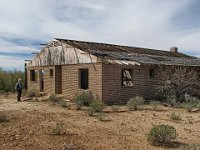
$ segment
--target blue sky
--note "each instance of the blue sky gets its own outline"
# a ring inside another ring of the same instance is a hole
[[[62,38],[89,41],[103,42],[133,46],[151,48],[164,50],[168,50],[173,46],[177,46],[180,52],[200,57],[200,2],[199,0],[100,0],[31,0],[7,0],[1,2],[0,7],[0,66],[6,69],[23,69],[24,61],[26,59],[31,59],[33,55],[30,53],[39,51],[42,47],[39,45],[42,43],[46,43],[54,38]]]

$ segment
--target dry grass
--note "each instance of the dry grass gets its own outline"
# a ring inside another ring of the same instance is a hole
[[[147,136],[150,130],[154,125],[167,124],[175,127],[178,133],[177,142],[180,143],[184,143],[188,145],[200,145],[199,137],[200,129],[200,113],[190,113],[182,109],[177,109],[166,107],[159,105],[158,111],[152,111],[151,106],[144,106],[142,111],[129,111],[126,106],[118,106],[119,108],[118,112],[113,112],[112,106],[108,106],[102,112],[106,114],[106,118],[111,119],[108,121],[102,121],[98,117],[92,117],[88,116],[88,107],[83,107],[81,111],[77,111],[74,104],[70,105],[71,109],[62,109],[61,107],[49,106],[48,102],[25,102],[17,103],[15,100],[15,95],[11,95],[7,100],[4,96],[0,97],[0,110],[4,111],[7,117],[12,119],[7,123],[0,123],[0,141],[1,149],[17,149],[23,150],[30,149],[63,149],[63,145],[66,143],[70,148],[70,143],[82,149],[93,149],[100,150],[104,149],[113,150],[118,150],[122,149],[129,150],[131,149],[144,150],[142,149],[159,150],[163,148],[159,147],[152,147],[147,141]],[[55,126],[57,122],[61,122],[66,125],[67,132],[71,136],[53,136],[49,133],[49,129]],[[182,121],[176,122],[171,121],[168,116],[174,111],[181,114]],[[168,149],[178,149],[182,145],[180,144],[176,147],[170,148]],[[192,123],[188,122],[192,121]]]

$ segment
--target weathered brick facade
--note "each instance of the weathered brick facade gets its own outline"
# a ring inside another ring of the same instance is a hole
[[[143,96],[147,98],[155,97],[155,88],[158,83],[159,74],[155,67],[155,74],[154,78],[150,78],[149,72],[152,67],[138,66],[129,65],[109,64],[95,63],[97,64],[86,64],[70,65],[56,66],[34,67],[28,67],[28,91],[33,90],[40,91],[39,69],[40,70],[44,70],[44,93],[49,94],[47,95],[54,94],[62,94],[69,98],[69,99],[73,99],[76,95],[86,90],[80,88],[80,84],[79,69],[83,69],[87,68],[89,71],[89,87],[87,90],[91,91],[94,94],[98,96],[98,98],[105,102],[109,103],[110,102],[114,102],[118,103],[127,101],[130,97],[138,95]],[[122,69],[133,69],[133,87],[128,87],[122,86]],[[39,70],[35,73],[37,74],[37,81],[30,81],[30,70]],[[53,77],[50,76],[50,69],[53,69]]]
[[[172,66],[195,67],[199,67],[200,59],[189,56],[178,52],[176,46],[169,51],[165,51],[142,48],[101,43],[79,41],[62,39],[58,39],[49,43],[27,64],[28,72],[27,76],[28,84],[28,90],[34,90],[48,94],[64,94],[67,98],[72,99],[77,95],[85,90],[90,91],[103,101],[108,103],[111,102],[117,102],[115,103],[126,102],[131,97],[139,95],[147,99],[156,97],[157,88],[161,80],[161,74],[157,66]],[[37,81],[30,81],[33,77],[34,71],[30,72],[32,70],[37,70],[35,73],[37,77]],[[153,71],[153,77],[152,74],[152,69]]]
[[[100,64],[86,64],[70,65],[66,65],[62,67],[62,80],[63,94],[67,96],[67,97],[71,99],[78,94],[84,91],[84,90],[80,88],[80,82],[79,73],[79,69],[83,69],[88,68],[89,70],[89,89],[92,93],[97,95],[101,100],[102,98],[102,64],[98,63]]]
[[[159,83],[158,82],[159,75],[157,70],[155,67],[155,74],[154,78],[149,77],[149,72],[152,67],[136,66],[132,66],[112,64],[103,64],[102,71],[103,77],[102,82],[103,80],[102,87],[103,91],[102,92],[103,98],[101,98],[107,102],[115,102],[119,103],[121,102],[125,102],[131,97],[140,95],[146,98],[150,98],[155,97],[156,87]],[[122,86],[122,69],[129,69],[133,70],[133,85],[132,87],[128,87]]]
[[[38,67],[34,66],[36,67],[28,67],[27,72],[28,89],[28,91],[35,90],[33,91],[40,92],[40,83],[39,74],[39,70],[44,70],[44,93],[49,94],[54,94],[55,92],[55,76],[54,76],[51,77],[49,73],[50,69],[53,69],[53,74],[55,75],[55,66],[48,66],[42,67]],[[36,81],[30,81],[30,70],[37,70],[36,73]]]
[[[79,69],[89,68],[89,89],[86,89],[98,96],[99,99],[102,99],[102,66],[99,62],[99,64],[88,64],[70,65],[58,66],[60,67],[56,66],[34,67],[29,67],[28,70],[28,75],[27,79],[28,81],[28,91],[34,90],[40,92],[39,71],[40,70],[44,70],[44,93],[48,95],[55,94],[62,94],[69,98],[69,99],[73,99],[74,97],[75,96],[84,91],[84,90],[80,88]],[[30,81],[30,70],[37,70],[36,73],[36,81]],[[50,73],[50,69],[53,69],[53,75],[51,78]],[[61,73],[59,69],[59,68],[61,68]]]

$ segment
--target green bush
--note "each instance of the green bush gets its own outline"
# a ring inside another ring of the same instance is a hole
[[[80,110],[82,106],[85,106],[83,105],[88,106],[89,106],[91,102],[93,99],[93,97],[91,93],[89,92],[82,92],[81,94],[75,97],[76,107],[77,110]]]
[[[200,108],[200,102],[198,102],[197,107],[199,110]]]
[[[71,107],[69,106],[71,105],[66,102],[62,100],[61,100],[58,102],[59,106],[62,106],[60,107],[64,108]]]
[[[185,94],[184,96],[186,104],[187,103],[193,103],[197,104],[199,100],[197,100],[199,99],[188,94]]]
[[[88,110],[89,117],[90,116],[92,116],[96,113],[94,109],[90,107]]]
[[[59,98],[55,96],[57,95],[53,94],[49,96],[48,100],[53,103],[55,103],[59,101]]]
[[[153,109],[153,110],[157,110],[157,108],[161,103],[158,101],[151,101],[150,104]]]
[[[165,125],[160,125],[153,127],[150,131],[150,132],[148,136],[148,141],[151,145],[156,146],[166,146],[170,144],[175,138],[176,140],[177,133],[176,135],[176,130],[173,126]]]
[[[192,103],[191,103],[186,102],[182,103],[182,108],[183,108],[189,112],[191,112],[194,107],[195,109],[196,104]]]
[[[51,133],[49,134],[56,135],[61,135],[65,134],[64,125],[63,123],[57,123],[53,128],[52,126]]]
[[[170,119],[175,120],[177,121],[182,120],[180,114],[178,113],[173,112],[172,114],[171,112]]]
[[[106,121],[105,117],[106,119],[106,114],[101,112],[97,114],[97,119],[98,117],[99,121]]]
[[[187,94],[185,94],[185,101],[186,102],[182,103],[181,107],[182,105],[182,108],[186,109],[188,112],[191,112],[193,108],[200,108],[200,104],[199,100],[195,97],[191,96]]]
[[[76,110],[80,110],[83,105],[84,105],[83,102],[84,101],[76,101]]]
[[[175,96],[167,96],[166,101],[166,102],[172,106],[176,106],[177,100]]]
[[[93,109],[94,112],[102,112],[105,107],[105,105],[102,101],[98,100],[93,100],[95,101],[92,101],[90,105],[90,109]]]
[[[132,110],[137,110],[138,108],[138,106],[140,106],[144,104],[144,98],[140,96],[136,96],[132,98],[130,98],[130,99],[127,103],[127,107]]]

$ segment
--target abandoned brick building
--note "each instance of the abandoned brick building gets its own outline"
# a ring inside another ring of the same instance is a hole
[[[158,84],[160,74],[156,67],[159,65],[167,65],[195,67],[200,67],[200,59],[180,53],[176,47],[172,47],[170,51],[166,51],[143,48],[124,46],[109,44],[60,39],[56,39],[45,46],[31,61],[27,63],[27,78],[28,90],[36,90],[40,92],[44,92],[46,94],[62,94],[71,99],[79,93],[86,90],[89,90],[97,95],[103,102],[112,102],[127,101],[130,97],[140,95],[146,98],[154,97],[156,92],[156,87]]]

